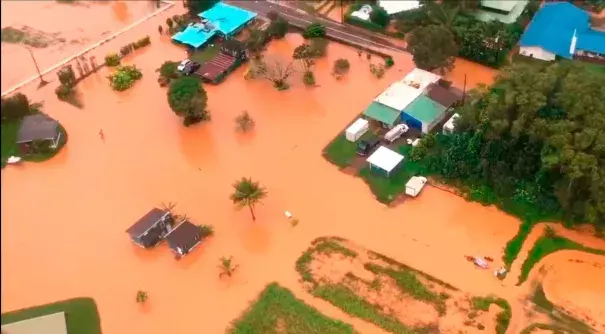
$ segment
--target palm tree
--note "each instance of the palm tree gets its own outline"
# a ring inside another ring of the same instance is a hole
[[[223,257],[220,258],[221,263],[218,268],[222,270],[219,274],[219,278],[221,278],[225,275],[229,277],[231,277],[238,267],[238,265],[234,264],[233,263],[232,258],[234,257],[230,256],[229,258]]]
[[[140,290],[137,292],[136,299],[137,303],[141,303],[141,304],[145,303],[148,297],[147,293],[144,291]]]
[[[241,180],[237,181],[233,184],[235,191],[230,197],[233,203],[237,205],[238,209],[245,207],[249,207],[253,220],[256,219],[254,211],[254,205],[261,203],[261,200],[267,196],[267,190],[263,187],[257,182],[252,181],[252,179],[243,177]]]

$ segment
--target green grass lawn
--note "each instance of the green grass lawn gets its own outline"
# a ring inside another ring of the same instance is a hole
[[[190,60],[195,61],[203,65],[206,62],[210,60],[216,56],[219,53],[220,49],[220,44],[213,42],[202,49],[197,51],[194,51],[190,57]]]
[[[21,120],[15,120],[17,121],[3,122],[1,125],[1,166],[3,169],[6,165],[6,160],[11,156],[21,156],[17,145],[16,144],[17,135],[21,124]],[[63,126],[59,125],[59,130],[61,134],[57,148],[48,153],[30,154],[22,156],[23,160],[37,162],[45,161],[55,156],[67,142],[68,138],[67,132]]]
[[[344,133],[343,133],[338,136],[324,149],[323,154],[327,160],[341,168],[345,168],[355,159],[356,155],[356,143],[347,140]]]
[[[351,325],[327,317],[314,308],[297,299],[289,290],[282,287],[275,283],[268,285],[258,298],[241,317],[233,322],[229,333],[236,334],[256,334],[260,333],[267,334],[274,333],[303,334],[318,333],[327,334],[356,333]]]
[[[548,255],[557,251],[564,250],[577,250],[594,254],[605,255],[605,250],[595,249],[586,247],[568,239],[557,235],[552,236],[544,235],[537,240],[533,247],[529,252],[528,256],[522,266],[521,271],[517,285],[519,285],[527,279],[532,268],[542,259]]]
[[[510,305],[506,300],[502,298],[490,297],[472,297],[472,303],[473,309],[489,312],[489,308],[492,303],[497,305],[503,310],[497,315],[497,319],[496,332],[498,334],[505,334],[508,327],[510,323],[512,312]]]
[[[93,299],[89,298],[76,298],[39,306],[9,312],[1,314],[1,324],[4,325],[28,319],[60,312],[65,312],[67,331],[68,334],[101,334],[100,320],[96,305]]]
[[[378,201],[387,204],[394,200],[398,195],[405,192],[405,186],[411,177],[421,175],[423,171],[422,165],[409,159],[409,154],[412,148],[410,145],[402,145],[397,148],[397,151],[405,157],[400,166],[396,167],[396,170],[392,171],[389,177],[377,171],[372,170],[368,167],[363,168],[359,173],[360,177],[367,182]]]
[[[534,293],[531,298],[531,301],[537,306],[539,311],[546,313],[553,322],[551,325],[539,324],[533,324],[521,332],[524,333],[530,333],[535,329],[539,328],[552,330],[553,329],[563,330],[569,333],[588,334],[593,333],[592,328],[582,321],[571,316],[560,310],[548,300],[544,292],[542,285],[538,284],[535,289]]]

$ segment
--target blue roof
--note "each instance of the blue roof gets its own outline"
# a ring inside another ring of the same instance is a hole
[[[253,19],[257,16],[257,14],[222,2],[218,2],[214,6],[198,15],[199,16],[206,19],[212,23],[216,28],[219,31],[223,34],[228,36]]]
[[[211,38],[216,34],[216,30],[209,31],[205,31],[200,27],[196,25],[190,25],[183,31],[175,34],[172,38],[174,40],[184,44],[187,44],[195,48],[197,48],[201,46],[207,42]]]
[[[573,37],[575,32],[577,38],[576,49],[602,53],[605,53],[605,33],[590,29],[590,15],[583,10],[567,2],[545,3],[534,17],[521,38],[519,44],[522,46],[538,46],[552,53],[565,58],[572,59],[573,55],[570,51]]]

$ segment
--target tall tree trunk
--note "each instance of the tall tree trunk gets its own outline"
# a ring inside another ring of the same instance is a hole
[[[249,205],[249,208],[254,222],[256,219],[253,207],[252,205]]]

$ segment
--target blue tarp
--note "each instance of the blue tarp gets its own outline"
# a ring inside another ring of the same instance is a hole
[[[193,25],[189,25],[185,30],[174,35],[172,39],[178,42],[189,45],[195,48],[198,48],[207,42],[211,38],[216,34],[216,30],[210,31],[211,32],[205,31],[200,27]]]
[[[222,2],[219,2],[211,8],[199,14],[200,17],[209,20],[216,28],[216,29],[226,36],[230,36],[240,28],[257,16],[257,14],[231,5],[226,4]]]

